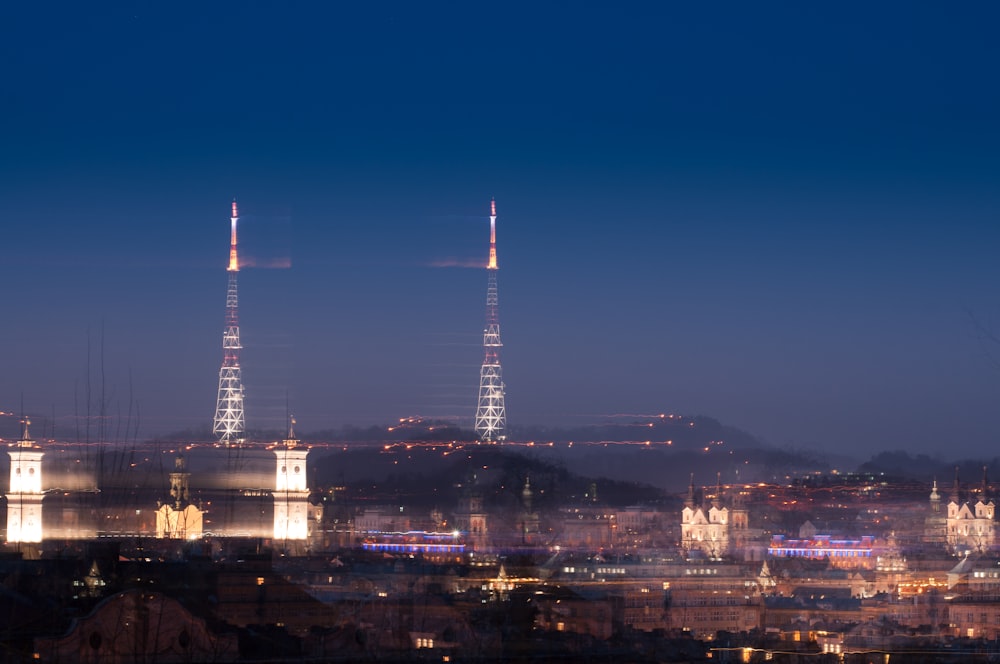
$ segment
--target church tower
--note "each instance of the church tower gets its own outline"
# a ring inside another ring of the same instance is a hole
[[[42,515],[42,500],[44,496],[42,488],[42,460],[44,453],[30,437],[29,431],[30,421],[25,417],[22,421],[22,436],[10,453],[10,476],[9,491],[7,495],[7,542],[12,543],[41,543],[43,538]]]
[[[730,514],[730,552],[737,553],[742,551],[744,556],[752,556],[747,547],[752,539],[749,527],[749,512],[743,496],[738,487],[734,487],[734,494],[732,498],[732,508]]]
[[[937,480],[935,478],[929,498],[929,512],[924,521],[924,531],[922,540],[925,544],[937,546],[944,548],[947,542],[948,524],[946,515],[942,510],[942,498],[938,488]]]
[[[487,515],[484,510],[482,494],[478,486],[478,478],[474,473],[465,486],[456,511],[454,515],[456,528],[466,534],[469,542],[474,550],[481,551],[486,547],[488,540],[488,530]]]
[[[530,483],[530,477],[526,477],[525,484],[521,496],[522,506],[521,519],[521,532],[522,544],[529,544],[534,542],[540,530],[540,524],[539,515],[533,509],[533,494]]]
[[[702,491],[702,505],[697,503],[693,476],[681,515],[681,547],[687,557],[703,556],[713,559],[719,559],[730,553],[730,532],[732,527],[729,508],[724,505],[724,489],[719,473],[715,491],[710,500],[704,500],[706,492]]]
[[[170,473],[170,493],[171,501],[160,505],[156,512],[156,529],[158,538],[183,539],[196,539],[202,535],[204,518],[202,510],[190,502],[190,474],[187,470],[184,457],[179,454],[175,459],[174,472]]]
[[[952,552],[958,555],[976,552],[982,552],[992,548],[994,544],[995,504],[990,496],[990,489],[984,466],[984,472],[982,486],[979,492],[967,490],[962,494],[957,467],[951,498],[947,508],[947,542]]]
[[[295,418],[290,419],[288,438],[274,449],[276,456],[276,481],[274,493],[274,541],[306,540],[308,536],[309,510],[306,465],[308,449],[299,448],[294,432]]]

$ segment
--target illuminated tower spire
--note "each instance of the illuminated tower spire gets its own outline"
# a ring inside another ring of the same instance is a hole
[[[232,204],[231,231],[231,244],[228,270],[228,287],[226,305],[225,328],[223,339],[224,358],[220,371],[217,404],[213,427],[214,433],[220,443],[227,446],[241,443],[245,436],[244,395],[240,363],[240,337],[238,317],[237,277],[239,269],[237,249],[237,232],[238,212],[236,200]]]
[[[190,502],[190,477],[191,473],[187,471],[186,463],[182,455],[178,454],[175,460],[174,472],[170,473],[170,493],[173,503],[160,504],[156,512],[156,530],[158,538],[184,539],[196,538],[202,535],[204,524],[204,511]]]
[[[501,346],[498,310],[496,235],[496,211],[495,200],[491,200],[490,229],[490,246],[488,267],[487,314],[487,323],[484,332],[484,346],[485,356],[481,369],[478,404],[475,421],[475,431],[482,441],[503,441],[506,436],[506,418],[504,392],[499,352]]]
[[[276,482],[273,494],[275,503],[274,516],[274,539],[283,541],[308,539],[309,508],[308,499],[309,492],[306,473],[306,464],[308,449],[298,447],[298,441],[295,437],[294,430],[295,420],[293,416],[289,421],[288,438],[273,449],[276,455]]]
[[[42,462],[43,452],[30,437],[29,431],[30,421],[25,417],[22,421],[22,434],[20,440],[8,453],[10,457],[10,482],[7,497],[7,541],[14,543],[40,543],[43,537],[42,516],[42,501],[44,496],[42,484]]]

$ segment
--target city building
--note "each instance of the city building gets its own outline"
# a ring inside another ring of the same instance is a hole
[[[946,520],[946,537],[947,545],[953,553],[960,555],[986,551],[993,547],[995,540],[995,526],[996,506],[992,497],[984,465],[982,483],[978,491],[971,489],[963,490],[960,484],[957,467],[953,488],[947,505]]]
[[[300,448],[294,434],[295,419],[291,417],[287,439],[274,449],[276,460],[276,480],[274,493],[274,540],[281,542],[292,540],[305,541],[309,536],[310,515],[309,494],[306,462],[309,449]]]
[[[174,472],[170,473],[170,495],[173,502],[159,505],[156,511],[156,536],[160,538],[181,539],[197,539],[203,534],[204,511],[190,502],[190,474],[187,470],[185,460],[182,455],[178,455],[175,460],[175,467]]]
[[[235,662],[240,656],[237,636],[234,632],[218,633],[209,629],[204,619],[194,615],[177,600],[146,589],[131,589],[106,598],[88,615],[74,622],[70,631],[61,637],[45,637],[35,640],[34,659],[46,662],[104,662],[117,663],[154,661],[171,664],[200,661],[207,662]]]
[[[775,557],[807,558],[818,560],[828,559],[831,567],[874,569],[877,558],[873,558],[874,538],[866,535],[856,539],[832,538],[828,535],[816,535],[807,539],[787,539],[782,535],[773,535],[768,550],[768,556]]]
[[[726,502],[720,475],[713,494],[707,495],[702,491],[702,500],[698,501],[692,475],[687,495],[681,515],[681,548],[687,556],[701,555],[715,560],[742,550],[751,538],[748,512],[739,494]]]
[[[29,429],[30,421],[25,417],[22,421],[22,435],[9,453],[10,459],[10,481],[7,496],[7,541],[14,544],[29,543],[41,543],[43,539],[43,522],[42,503],[44,496],[42,480],[42,460],[44,453],[41,449],[30,437]]]

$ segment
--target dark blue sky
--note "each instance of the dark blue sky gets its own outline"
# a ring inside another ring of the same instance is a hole
[[[486,272],[457,266],[486,261],[489,197],[497,198],[503,359],[511,424],[579,423],[618,413],[708,414],[779,445],[856,452],[901,448],[946,455],[991,453],[1000,435],[1000,346],[983,340],[976,323],[1000,336],[1000,154],[997,11],[992,3],[841,3],[825,7],[746,3],[537,6],[533,3],[464,4],[372,3],[338,6],[134,2],[99,6],[19,3],[0,9],[0,226],[0,275],[6,305],[0,332],[0,408],[56,414],[58,432],[68,436],[83,408],[89,333],[95,400],[101,338],[109,415],[139,403],[142,436],[205,425],[214,411],[225,295],[229,200],[240,200],[242,254],[256,265],[241,272],[241,308],[249,425],[280,427],[287,393],[303,430],[379,422],[410,415],[472,418],[481,352]]]

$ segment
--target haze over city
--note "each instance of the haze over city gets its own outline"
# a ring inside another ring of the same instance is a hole
[[[500,312],[509,425],[569,426],[665,413],[707,415],[778,446],[857,455],[898,448],[944,456],[990,455],[999,433],[1000,321],[998,116],[996,7],[981,2],[955,10],[917,3],[822,7],[745,5],[612,7],[603,5],[430,8],[402,3],[287,11],[220,2],[185,10],[134,3],[47,9],[23,4],[2,9],[0,50],[7,65],[0,103],[5,139],[0,164],[0,275],[6,306],[0,333],[0,411],[54,416],[57,437],[72,438],[88,392],[105,395],[111,418],[137,409],[138,438],[210,426],[216,397],[232,198],[241,204],[240,307],[248,428],[281,430],[290,407],[303,431],[388,423],[414,414],[472,426],[480,367],[491,197],[497,199]]]

